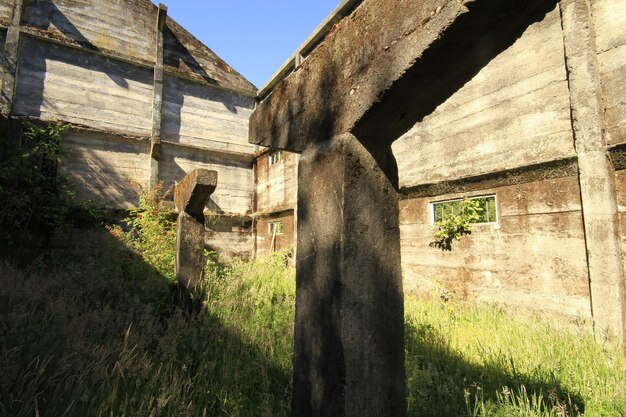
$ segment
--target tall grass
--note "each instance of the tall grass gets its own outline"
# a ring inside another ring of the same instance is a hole
[[[222,269],[211,263],[207,269],[207,294],[204,313],[192,319],[171,303],[171,281],[147,261],[106,237],[96,251],[71,259],[42,258],[24,270],[0,263],[0,416],[110,416],[289,416],[294,299],[294,272],[279,255]],[[448,303],[423,302],[406,297],[406,348],[409,416],[483,416],[487,417],[558,416],[626,416],[626,357],[617,345],[596,342],[585,327],[574,331],[553,328],[553,324],[539,319],[521,321],[495,307],[465,307]]]

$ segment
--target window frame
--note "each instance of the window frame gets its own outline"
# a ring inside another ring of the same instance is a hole
[[[270,167],[275,165],[282,161],[284,157],[283,151],[281,150],[271,152],[268,157],[268,162]]]
[[[271,221],[268,221],[268,233],[270,236],[277,235],[275,236],[283,235],[284,233],[284,221],[282,220],[275,220]],[[274,232],[275,228],[276,230],[276,225],[280,225],[277,232],[275,234]]]
[[[441,204],[457,202],[463,201],[466,198],[472,200],[493,198],[494,204],[495,213],[494,214],[495,220],[490,222],[482,222],[470,223],[473,225],[490,225],[495,226],[499,225],[499,219],[500,217],[499,212],[497,195],[494,193],[488,194],[471,196],[467,196],[456,198],[433,201],[429,202],[429,217],[431,225],[436,225],[437,222],[436,217],[436,213],[435,209],[436,205]]]

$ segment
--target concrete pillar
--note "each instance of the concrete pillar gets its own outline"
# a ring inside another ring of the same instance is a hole
[[[297,251],[295,341],[292,417],[400,417],[406,414],[404,355],[403,293],[401,276],[398,196],[393,184],[378,166],[376,161],[353,135],[345,134],[328,141],[310,144],[300,157],[298,179],[298,230]]]
[[[205,228],[203,211],[208,199],[217,186],[217,172],[204,169],[197,169],[188,174],[181,183],[176,186],[174,200],[179,213],[177,221],[177,238],[175,272],[178,281],[191,298],[188,302],[188,306],[197,306],[202,300],[202,281],[205,261],[204,254],[204,242]]]
[[[9,118],[13,113],[14,98],[19,56],[21,23],[23,11],[23,0],[14,0],[13,5],[13,11],[11,23],[7,31],[3,63],[4,74],[3,78],[1,95],[2,105],[2,114]]]
[[[604,133],[603,107],[594,32],[589,0],[565,0],[560,3],[564,38],[565,54],[569,85],[572,123],[579,168],[579,178],[588,263],[592,313],[596,329],[600,334],[609,333],[623,340],[626,334],[625,288],[619,224],[615,188],[615,175],[607,154]]]
[[[159,181],[159,165],[161,142],[162,110],[163,94],[163,83],[164,71],[163,67],[164,55],[164,38],[163,31],[167,14],[167,6],[160,4],[158,9],[156,27],[156,44],[153,89],[152,126],[151,134],[150,185],[152,187]]]

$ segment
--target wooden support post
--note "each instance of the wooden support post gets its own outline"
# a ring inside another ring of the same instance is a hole
[[[590,5],[588,0],[565,0],[560,3],[564,37],[565,55],[569,87],[573,130],[578,161],[582,208],[588,264],[591,304],[596,331],[610,334],[624,340],[626,316],[624,275],[620,239],[620,230],[615,189],[615,174],[607,153],[604,135],[604,121],[600,79]]]
[[[159,180],[159,166],[161,142],[162,111],[163,101],[163,85],[164,73],[163,69],[164,53],[164,37],[163,32],[167,15],[167,6],[160,4],[158,10],[156,28],[156,43],[153,91],[152,123],[151,136],[150,167],[150,187],[153,187]]]
[[[176,186],[174,201],[179,212],[177,224],[177,238],[175,272],[177,279],[185,293],[186,303],[189,310],[196,310],[201,304],[202,298],[202,282],[204,263],[204,237],[205,233],[204,214],[204,208],[209,198],[216,188],[218,175],[216,171],[197,169],[188,174],[181,183]]]

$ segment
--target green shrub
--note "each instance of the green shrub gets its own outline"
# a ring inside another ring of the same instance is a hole
[[[6,161],[0,163],[0,199],[3,203],[0,213],[0,247],[19,247],[22,241],[34,246],[33,240],[41,240],[37,245],[48,243],[51,233],[66,221],[72,194],[67,180],[56,173],[60,152],[61,137],[68,131],[68,126],[56,125],[39,126],[27,123],[22,138],[22,146],[14,151]]]

